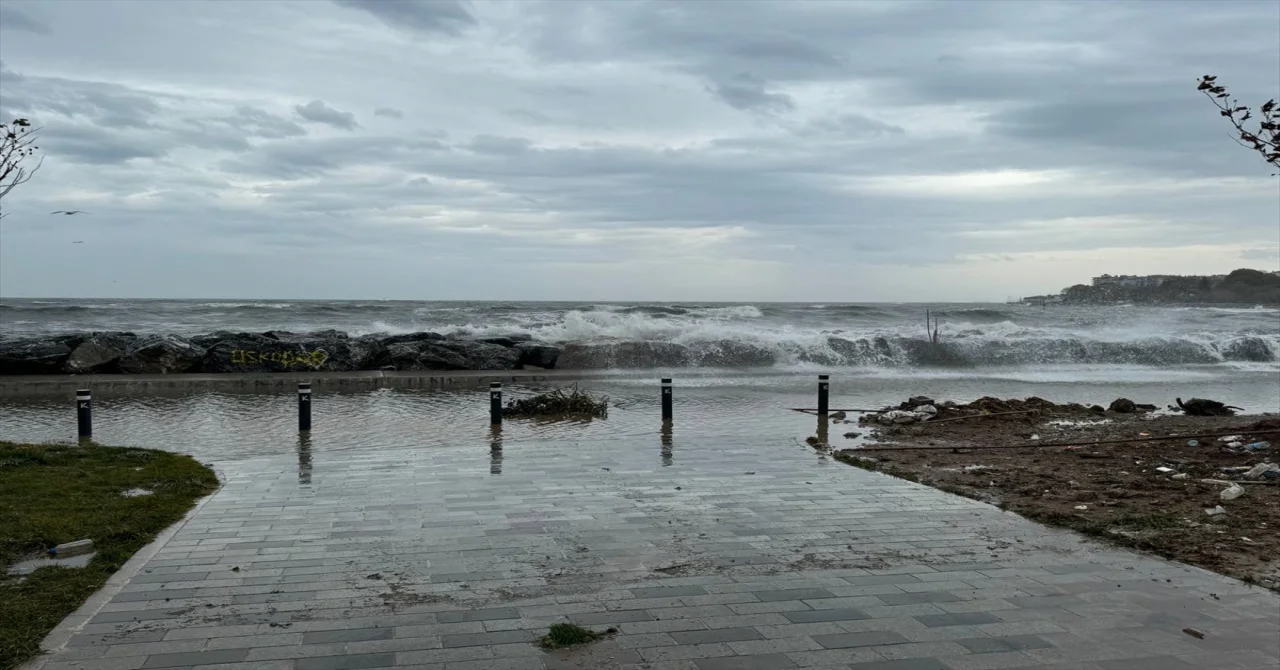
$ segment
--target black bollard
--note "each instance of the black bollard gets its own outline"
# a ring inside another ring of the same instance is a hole
[[[91,390],[83,389],[76,392],[78,435],[80,439],[86,439],[92,437],[92,409]]]
[[[670,377],[661,379],[662,397],[662,419],[664,423],[670,423],[673,419],[673,381]]]
[[[298,383],[298,422],[300,431],[310,431],[312,423],[312,396],[311,383]]]
[[[490,399],[490,411],[491,425],[497,426],[502,424],[502,384],[499,382],[491,382],[489,395]]]
[[[828,413],[829,403],[829,375],[819,375],[818,394],[818,407],[817,405],[818,414],[825,417]]]

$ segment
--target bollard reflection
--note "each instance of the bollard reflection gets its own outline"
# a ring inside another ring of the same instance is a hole
[[[502,474],[502,464],[503,460],[502,443],[502,427],[499,423],[491,426],[490,433],[490,471],[491,475],[498,475]]]
[[[298,481],[300,485],[309,486],[312,480],[312,439],[309,431],[299,433],[297,446],[298,454]]]
[[[830,444],[829,439],[829,422],[826,415],[819,415],[817,422],[817,429],[816,434],[818,442],[817,448],[822,449],[829,449]]]
[[[661,431],[661,461],[663,467],[673,465],[673,426],[671,421],[664,421]]]

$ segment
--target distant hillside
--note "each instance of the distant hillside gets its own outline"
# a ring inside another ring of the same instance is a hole
[[[1237,269],[1217,282],[1206,276],[1167,277],[1157,285],[1129,286],[1114,284],[1095,286],[1079,284],[1062,291],[1063,302],[1077,304],[1138,303],[1143,304],[1225,304],[1280,305],[1280,275],[1249,269]]]

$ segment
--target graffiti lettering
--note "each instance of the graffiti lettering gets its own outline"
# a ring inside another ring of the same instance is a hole
[[[328,357],[328,353],[322,350],[309,351],[273,351],[267,352],[236,349],[231,352],[230,363],[238,364],[276,363],[286,367],[295,366],[305,366],[318,367],[324,364]]]

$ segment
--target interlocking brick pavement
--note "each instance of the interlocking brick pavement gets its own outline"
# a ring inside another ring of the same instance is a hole
[[[793,444],[719,444],[712,436],[664,447],[654,439],[631,436],[605,442],[542,441],[450,448],[329,451],[217,463],[226,485],[163,542],[105,603],[89,608],[85,624],[54,633],[65,642],[31,665],[49,670],[124,670],[189,667],[229,670],[339,670],[347,668],[749,670],[836,668],[867,670],[976,670],[992,668],[1075,668],[1080,670],[1205,668],[1273,670],[1280,666],[1280,596],[1201,570],[1088,542],[983,504],[831,461]],[[547,653],[531,644],[550,625],[563,620],[619,632],[588,648]],[[1204,640],[1183,634],[1187,626],[1205,632]]]

